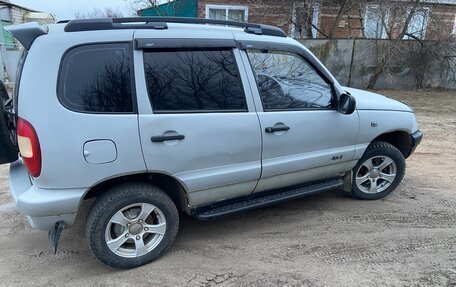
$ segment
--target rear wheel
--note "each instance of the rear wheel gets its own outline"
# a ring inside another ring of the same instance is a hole
[[[354,174],[351,194],[355,197],[361,199],[379,199],[384,197],[393,191],[401,182],[405,172],[405,161],[404,157],[400,151],[389,143],[383,142],[375,142],[369,146],[365,153],[353,170],[353,174]]]
[[[16,136],[14,131],[14,127],[11,126],[12,122],[13,115],[6,111],[13,111],[12,102],[3,83],[0,82],[0,164],[10,163],[18,159],[18,149],[16,143]]]
[[[171,199],[161,190],[155,186],[143,183],[130,183],[115,187],[97,199],[89,214],[86,226],[86,236],[89,242],[90,248],[96,257],[105,264],[118,268],[133,268],[150,262],[161,256],[172,244],[178,231],[179,219],[177,210]]]

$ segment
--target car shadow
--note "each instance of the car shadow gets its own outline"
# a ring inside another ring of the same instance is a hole
[[[174,244],[163,257],[172,256],[173,260],[181,254],[189,253],[189,249],[193,252],[198,252],[197,246],[205,246],[231,238],[242,237],[269,232],[274,224],[281,225],[285,219],[287,224],[291,226],[306,219],[307,215],[317,213],[331,209],[342,201],[353,200],[349,194],[340,190],[333,190],[326,192],[312,195],[302,198],[282,203],[237,214],[221,219],[210,221],[202,221],[190,216],[184,212],[180,212],[180,227]],[[89,273],[93,272],[93,264],[97,265],[96,274],[107,274],[121,272],[120,270],[104,265],[100,262],[91,254],[84,236],[84,231],[86,218],[94,199],[83,202],[74,225],[63,232],[58,253],[64,252],[70,248],[80,250],[81,262],[91,261],[91,264],[81,264],[81,268]]]

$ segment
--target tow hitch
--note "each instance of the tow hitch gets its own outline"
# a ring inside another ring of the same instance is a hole
[[[51,245],[51,250],[55,255],[56,253],[61,233],[63,231],[64,227],[64,223],[63,221],[60,221],[56,222],[53,229],[49,230],[48,235],[49,240]]]

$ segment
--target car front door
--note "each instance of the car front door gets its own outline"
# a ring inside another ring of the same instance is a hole
[[[263,141],[262,158],[262,175],[255,192],[273,189],[337,176],[352,167],[356,141],[359,127],[357,112],[347,115],[337,112],[336,105],[337,100],[333,87],[302,55],[284,50],[246,49],[242,59],[252,67],[246,71],[250,73],[251,81],[256,84],[257,88],[254,92],[258,106],[258,114],[262,130]]]
[[[147,49],[135,52],[139,114],[139,123],[143,152],[148,171],[162,173],[175,177],[183,184],[188,193],[189,204],[193,206],[203,205],[212,202],[250,194],[254,189],[260,176],[261,168],[261,137],[259,123],[249,86],[241,79],[247,76],[245,70],[238,69],[237,61],[240,57],[240,51],[233,47],[217,48],[201,48],[201,44],[198,40],[198,48],[173,48]]]

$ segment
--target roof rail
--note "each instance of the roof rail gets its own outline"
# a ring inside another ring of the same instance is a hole
[[[88,31],[101,30],[126,29],[167,29],[167,23],[203,24],[224,25],[244,28],[244,31],[251,34],[277,36],[282,37],[287,37],[286,33],[282,30],[280,28],[268,25],[233,21],[209,19],[180,17],[130,17],[126,18],[109,18],[71,20],[65,27],[66,32]]]

